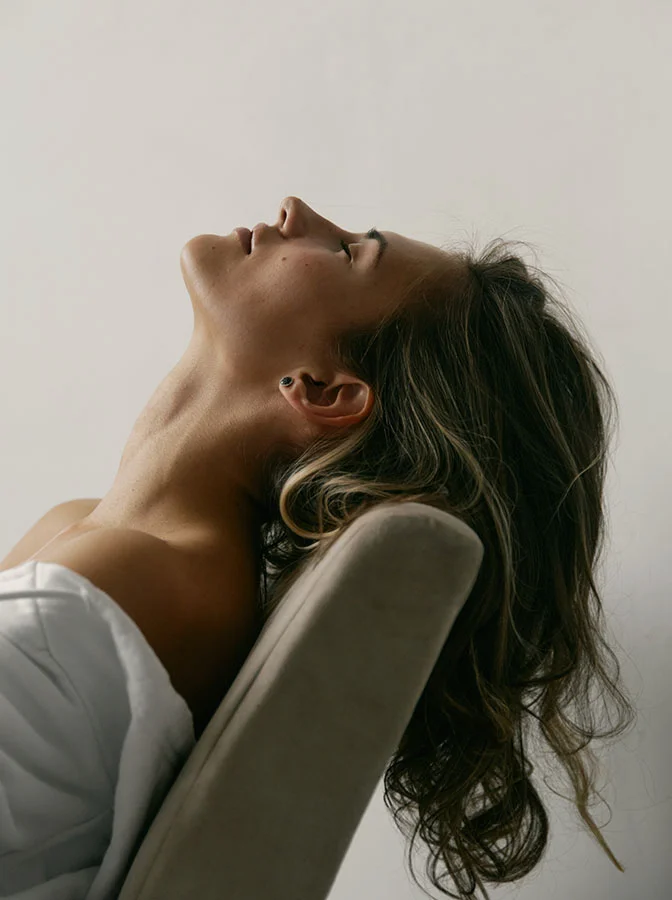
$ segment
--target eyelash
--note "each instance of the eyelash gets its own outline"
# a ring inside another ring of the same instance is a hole
[[[348,258],[352,261],[352,255],[346,242],[342,238],[340,241],[340,245],[345,252]],[[368,238],[372,238],[373,234],[376,230],[374,226],[374,228],[370,229],[366,236]]]

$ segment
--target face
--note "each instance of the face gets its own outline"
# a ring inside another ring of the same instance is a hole
[[[180,260],[182,273],[194,307],[195,326],[208,336],[209,350],[224,368],[223,377],[253,381],[274,389],[281,377],[307,371],[315,379],[327,382],[334,375],[328,364],[335,335],[347,327],[374,323],[399,302],[405,284],[433,264],[446,259],[445,252],[435,247],[388,231],[382,232],[386,247],[377,263],[380,242],[364,233],[350,232],[318,214],[297,197],[289,197],[282,201],[275,225],[256,225],[253,249],[249,255],[235,231],[225,236],[206,234],[191,239],[182,249]]]

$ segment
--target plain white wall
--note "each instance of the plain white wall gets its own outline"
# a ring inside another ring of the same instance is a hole
[[[0,4],[0,271],[2,403],[0,557],[48,508],[69,498],[102,496],[110,486],[131,427],[156,386],[184,352],[194,319],[179,267],[180,248],[193,236],[276,219],[280,199],[293,193],[351,231],[377,226],[436,244],[475,235],[481,246],[495,235],[528,241],[537,249],[536,263],[560,280],[602,355],[620,401],[620,426],[609,486],[610,536],[602,582],[609,623],[622,646],[623,673],[640,709],[637,729],[603,756],[608,774],[604,792],[614,811],[604,835],[628,871],[619,874],[563,801],[548,793],[552,834],[544,861],[523,883],[492,890],[493,898],[602,900],[662,900],[671,896],[670,680],[671,386],[670,210],[672,5],[666,0],[515,0],[485,3],[361,0],[215,3],[180,0],[60,0],[56,4],[3,0]],[[344,862],[330,900],[423,898],[406,873],[404,843],[383,804],[381,783]]]

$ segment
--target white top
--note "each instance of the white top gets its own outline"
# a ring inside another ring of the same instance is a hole
[[[112,900],[117,897],[142,839],[195,744],[192,715],[184,699],[174,690],[167,671],[134,621],[106,594],[86,578],[57,563],[30,561],[0,573],[0,897],[29,900]]]

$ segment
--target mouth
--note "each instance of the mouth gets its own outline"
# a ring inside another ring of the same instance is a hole
[[[248,256],[252,250],[252,232],[248,229],[243,227],[239,227],[234,230],[238,237],[243,248]]]

